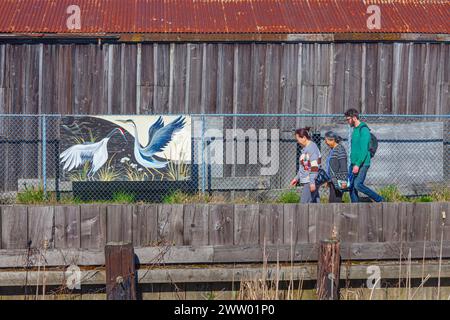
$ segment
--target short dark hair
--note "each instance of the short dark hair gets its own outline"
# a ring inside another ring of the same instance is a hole
[[[309,127],[305,127],[307,128],[300,128],[296,130],[295,129],[295,134],[302,138],[306,137],[309,140],[311,140],[310,133],[309,135],[309,131],[311,128]]]
[[[344,112],[345,117],[357,117],[355,118],[359,119],[359,114],[358,110],[354,109],[355,108],[351,108]]]

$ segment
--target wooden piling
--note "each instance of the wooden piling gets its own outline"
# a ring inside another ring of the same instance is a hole
[[[136,300],[136,287],[135,268],[134,249],[132,243],[125,243],[120,242],[116,243],[108,243],[105,247],[106,280],[106,292],[108,300]]]
[[[331,240],[325,240],[321,241],[319,248],[318,260],[317,291],[319,300],[339,300],[339,286],[340,264],[340,241],[333,239]]]

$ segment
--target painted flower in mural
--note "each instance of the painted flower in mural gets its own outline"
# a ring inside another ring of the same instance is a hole
[[[180,131],[185,125],[185,117],[180,116],[170,123],[165,125],[162,117],[160,116],[150,127],[148,133],[148,143],[145,147],[141,147],[139,140],[138,132],[136,124],[132,119],[124,120],[118,120],[119,122],[132,124],[134,131],[135,140],[134,147],[134,156],[138,164],[146,168],[153,168],[158,169],[165,168],[169,161],[161,161],[155,158],[155,154],[163,151],[165,147],[169,144],[172,139],[174,134]]]
[[[125,131],[121,128],[115,128],[104,138],[98,142],[86,142],[72,146],[60,154],[61,163],[64,164],[63,169],[69,171],[78,168],[87,162],[90,162],[91,167],[87,175],[88,178],[93,177],[98,170],[108,161],[108,151],[107,146],[110,139],[114,134],[119,133],[123,136],[126,142]]]
[[[124,163],[130,161],[130,158],[126,157],[123,157],[120,161],[120,163]]]

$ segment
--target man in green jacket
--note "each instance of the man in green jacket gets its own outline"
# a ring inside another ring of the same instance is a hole
[[[353,175],[353,182],[350,191],[350,197],[352,202],[359,202],[359,197],[358,192],[364,193],[375,202],[382,202],[384,199],[374,191],[363,184],[371,163],[371,156],[369,150],[371,137],[369,128],[368,128],[367,124],[359,120],[359,112],[355,109],[350,109],[345,112],[346,120],[350,126],[354,128],[353,131],[351,141],[351,152],[350,156],[351,164],[350,170]]]

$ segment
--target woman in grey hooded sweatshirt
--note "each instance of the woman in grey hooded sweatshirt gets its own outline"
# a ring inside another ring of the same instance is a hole
[[[299,170],[296,177],[291,182],[292,186],[300,185],[302,190],[300,203],[316,203],[320,202],[319,190],[319,186],[316,186],[315,181],[321,166],[321,156],[320,151],[317,146],[312,140],[309,134],[310,128],[300,128],[295,131],[295,134],[297,141],[302,147]]]

